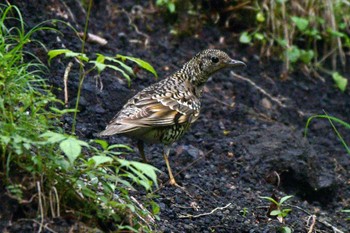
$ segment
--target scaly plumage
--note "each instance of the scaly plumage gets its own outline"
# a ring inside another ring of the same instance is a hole
[[[162,143],[164,146],[164,158],[169,172],[170,184],[176,185],[168,160],[169,150],[169,145],[176,141],[189,129],[190,125],[198,119],[201,107],[200,98],[202,94],[202,88],[210,76],[221,69],[228,67],[246,66],[243,62],[231,59],[225,52],[214,49],[207,49],[197,54],[179,70],[172,75],[142,90],[129,100],[115,117],[110,121],[105,130],[98,135],[103,136],[107,136],[117,134],[121,134],[139,140],[138,146],[141,156],[146,161],[143,146],[143,142],[152,143]]]

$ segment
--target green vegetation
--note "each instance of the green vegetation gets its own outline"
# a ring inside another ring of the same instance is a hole
[[[312,120],[319,118],[324,119],[328,119],[328,120],[337,136],[339,140],[340,140],[348,155],[350,155],[350,149],[348,145],[344,139],[335,126],[333,122],[339,123],[340,124],[345,127],[345,128],[350,129],[350,124],[335,117],[331,116],[329,116],[326,112],[325,114],[315,115],[308,118],[305,128],[304,132],[304,136],[306,137],[309,126]],[[350,209],[345,209],[340,212],[349,213],[350,213]],[[346,220],[350,220],[350,217],[347,217]]]
[[[269,213],[269,215],[274,216],[282,220],[293,210],[289,209],[286,209],[282,208],[282,204],[289,199],[293,197],[292,195],[288,195],[290,196],[285,196],[283,197],[278,201],[271,197],[263,196],[259,198],[261,198],[270,201],[274,206],[273,210]]]
[[[350,124],[335,117],[331,116],[330,116],[327,114],[322,114],[320,115],[315,115],[308,118],[305,128],[304,132],[304,136],[306,137],[309,126],[312,120],[319,118],[328,119],[334,131],[349,155],[350,155],[350,149],[348,145],[343,138],[335,126],[333,122],[339,123],[348,129],[350,129]]]
[[[77,110],[61,110],[64,104],[53,95],[43,78],[46,68],[34,55],[26,52],[25,46],[30,43],[36,43],[44,47],[40,42],[32,39],[33,34],[42,30],[54,30],[46,25],[45,21],[26,32],[24,21],[18,8],[11,5],[0,5],[0,12],[0,160],[0,169],[1,189],[20,204],[30,206],[34,211],[27,211],[25,217],[37,219],[43,224],[46,218],[63,216],[72,214],[79,220],[89,220],[90,226],[98,226],[98,222],[111,222],[118,230],[127,229],[135,232],[152,230],[152,220],[159,211],[159,207],[147,196],[140,206],[137,200],[131,197],[130,192],[138,187],[148,191],[157,184],[156,169],[150,165],[137,162],[120,159],[119,155],[127,153],[132,149],[124,145],[110,145],[105,141],[101,140],[83,141],[73,135],[66,134],[60,125],[59,119],[66,113]],[[123,69],[129,69],[121,62],[126,59],[131,60],[151,70],[143,61],[131,57],[119,56],[115,62]],[[83,53],[75,54],[68,50],[61,52],[77,58],[81,61],[89,61]],[[99,72],[103,69],[103,58],[109,60],[100,54],[94,63]],[[81,76],[85,77],[87,72]]]
[[[350,209],[345,209],[340,212],[347,213],[348,214],[348,218],[347,216],[346,220],[350,221]]]
[[[176,9],[176,4],[175,6],[176,0],[156,0],[156,5],[159,6],[164,6],[168,8],[166,9],[168,9],[170,13],[175,13]]]
[[[245,207],[241,210],[240,211],[240,212],[244,218],[247,216],[248,212],[248,208],[246,207]]]
[[[261,53],[265,57],[279,56],[285,61],[284,65],[285,72],[292,70],[296,64],[300,64],[303,71],[319,76],[318,72],[322,71],[333,75],[336,84],[343,92],[347,84],[342,76],[334,70],[346,66],[346,56],[344,50],[350,49],[350,38],[346,30],[350,24],[350,11],[349,2],[338,0],[317,2],[313,0],[299,0],[291,2],[284,0],[272,1],[254,1],[242,8],[255,12],[255,21],[250,23],[250,27],[240,35],[240,43],[253,44],[258,44],[262,46]],[[331,62],[331,71],[326,69]]]
[[[283,208],[283,204],[288,200],[294,196],[290,195],[289,196],[285,196],[280,199],[279,200],[274,197],[262,196],[260,198],[264,199],[270,202],[271,203],[270,206],[268,215],[271,216],[275,217],[277,218],[279,222],[284,224],[285,220],[284,220],[292,210],[293,209],[287,208]],[[278,227],[277,232],[286,233],[291,233],[292,231],[290,227],[286,226],[283,226],[279,228]]]
[[[182,26],[175,26],[178,35],[182,35],[181,31],[187,31],[192,28],[198,30],[205,23],[223,23],[225,27],[239,33],[239,42],[251,46],[256,46],[260,48],[260,54],[262,58],[279,58],[285,63],[280,77],[285,78],[289,72],[297,69],[322,79],[323,74],[331,75],[338,89],[344,92],[347,86],[347,79],[343,77],[339,69],[347,66],[346,52],[350,49],[350,37],[348,31],[350,24],[350,1],[339,0],[329,1],[301,0],[289,1],[285,0],[221,1],[214,3],[193,1],[157,0],[156,5],[160,7],[166,6],[169,12],[173,13]],[[182,15],[193,15],[194,9],[200,22],[194,20],[190,17]],[[235,29],[238,24],[239,31]],[[166,17],[174,17],[167,14]]]
[[[79,85],[77,93],[76,103],[74,111],[73,123],[72,128],[72,134],[75,134],[76,121],[78,110],[81,93],[81,89],[84,81],[88,74],[92,72],[97,70],[99,75],[107,68],[120,72],[123,76],[128,82],[129,87],[131,83],[131,76],[135,76],[133,69],[131,67],[124,63],[127,60],[131,61],[135,63],[140,67],[152,73],[156,77],[158,77],[157,73],[151,65],[147,62],[141,59],[128,56],[125,56],[118,54],[114,57],[105,56],[101,54],[96,54],[96,60],[89,59],[86,54],[82,53],[74,52],[68,49],[56,49],[48,52],[49,62],[54,58],[60,55],[64,55],[65,58],[69,58],[76,59],[81,67],[80,72],[81,72]],[[86,63],[90,63],[94,65],[87,70],[85,72],[84,68]]]

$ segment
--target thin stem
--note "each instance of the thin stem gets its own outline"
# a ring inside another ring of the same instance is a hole
[[[86,75],[86,74],[84,71],[83,63],[81,62],[80,61],[79,76],[79,84],[78,88],[76,101],[74,114],[73,118],[72,129],[72,134],[75,134],[76,128],[76,121],[78,110],[80,99],[81,90],[84,79]],[[87,36],[87,32],[88,28],[90,14],[91,12],[92,4],[93,0],[90,0],[89,2],[88,9],[86,17],[86,21],[84,29],[84,33],[83,37],[81,53],[84,53],[85,49],[85,45]]]

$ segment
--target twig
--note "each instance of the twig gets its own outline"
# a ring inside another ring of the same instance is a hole
[[[336,233],[345,233],[345,232],[339,229],[328,222],[322,219],[316,219],[316,221],[328,227],[332,228],[332,230]],[[311,213],[298,206],[289,204],[287,204],[287,206],[298,209],[309,215],[313,215]]]
[[[73,62],[69,62],[65,70],[64,75],[64,92],[65,106],[68,107],[68,78],[71,68],[73,64]]]
[[[142,210],[142,211],[147,213],[147,218],[146,220],[142,218],[142,217],[138,215],[139,217],[140,218],[150,227],[148,224],[150,221],[153,225],[155,223],[155,219],[153,218],[151,213],[145,208],[144,207],[143,205],[132,196],[131,197],[130,196],[131,200],[135,202]],[[136,214],[138,213],[136,212],[135,212]]]
[[[91,33],[87,33],[86,41],[89,42],[96,43],[103,46],[107,44],[109,42],[106,39],[99,36]],[[79,37],[84,38],[84,33],[82,32],[78,32],[80,33],[77,33]]]
[[[209,212],[196,215],[187,214],[185,215],[180,215],[179,218],[196,218],[209,215],[213,214],[214,212],[218,210],[222,210],[227,208],[233,203],[230,203],[225,206],[223,207],[218,207]]]
[[[308,233],[312,233],[313,232],[316,221],[316,215],[311,215],[308,220],[308,223],[311,217],[312,221],[308,231]]]
[[[35,220],[31,220],[34,222],[40,225],[40,226],[53,233],[58,233],[56,231],[51,228],[47,226],[46,225],[48,224],[42,225],[43,224]]]
[[[49,194],[49,198],[50,206],[52,217],[60,217],[60,211],[59,200],[57,190],[55,187],[52,187]],[[56,207],[57,213],[55,212],[54,203],[54,199],[55,197],[56,203]],[[54,196],[53,195],[54,192]]]
[[[76,19],[74,16],[74,15],[71,10],[65,2],[64,0],[60,0],[60,1],[66,9],[69,16],[75,24],[77,24]]]
[[[333,233],[345,233],[345,232],[339,229],[328,222],[324,220],[320,219],[322,220],[319,220],[317,221],[323,224],[328,227],[333,228],[331,229],[335,232]]]
[[[276,98],[271,95],[265,90],[259,86],[251,80],[247,78],[237,74],[231,71],[231,75],[237,78],[245,81],[249,83],[253,86],[259,91],[270,98],[271,100],[275,102],[281,107],[285,108],[287,107],[286,105],[282,103],[280,99]]]
[[[40,183],[41,182],[37,181],[37,188],[38,192],[39,204],[40,215],[41,221],[39,225],[40,225],[38,232],[38,233],[42,232],[42,230],[44,222],[44,216],[43,216],[44,214],[42,202],[42,195],[41,190]]]
[[[144,46],[147,47],[149,43],[149,39],[150,37],[145,33],[140,31],[136,25],[134,23],[132,17],[130,17],[129,13],[124,9],[120,10],[122,12],[127,16],[129,23],[129,25],[133,27],[136,33],[146,38],[144,42]]]
[[[57,233],[56,231],[47,226],[47,224],[43,225],[41,225],[43,224],[37,221],[38,220],[30,219],[18,219],[19,222],[31,221],[39,225],[40,225],[47,230],[53,233]]]

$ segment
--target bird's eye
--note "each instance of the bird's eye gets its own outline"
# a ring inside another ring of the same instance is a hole
[[[219,58],[214,56],[212,58],[211,56],[211,60],[214,64],[215,63],[219,62]]]

